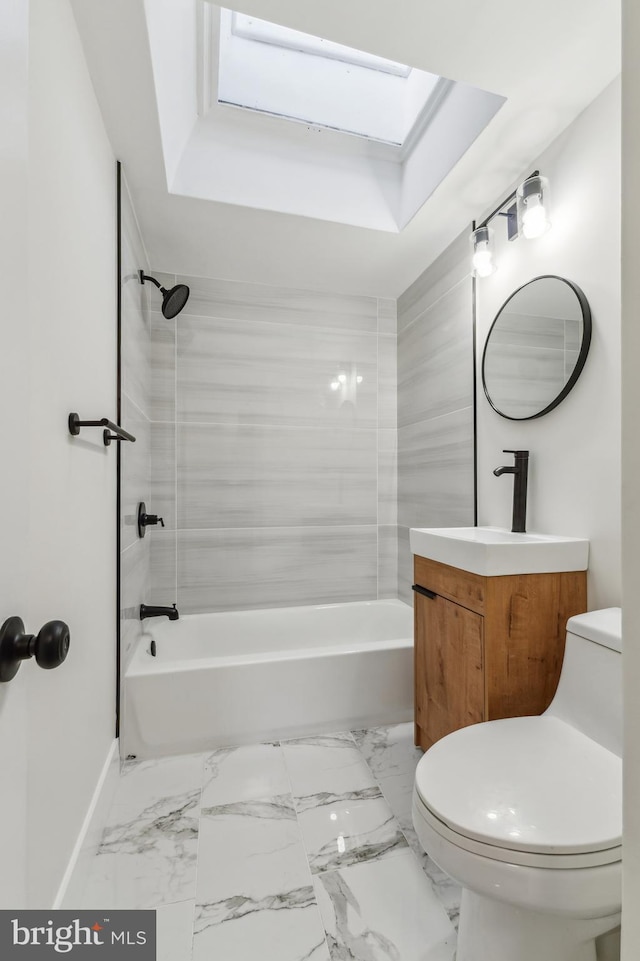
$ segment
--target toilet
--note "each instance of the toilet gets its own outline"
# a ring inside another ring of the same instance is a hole
[[[491,721],[459,729],[434,744],[417,765],[413,796],[413,822],[422,847],[442,869],[462,886],[457,961],[614,961],[621,907],[622,741],[621,609],[612,608],[571,617],[568,622],[565,654],[557,693],[544,715]]]

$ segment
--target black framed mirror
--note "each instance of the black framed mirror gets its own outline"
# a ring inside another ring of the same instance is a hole
[[[482,382],[488,402],[499,415],[512,420],[526,420],[540,417],[557,407],[574,386],[584,366],[591,341],[592,323],[590,307],[582,290],[569,280],[555,275],[544,275],[533,279],[510,295],[496,315],[486,340],[482,360]]]

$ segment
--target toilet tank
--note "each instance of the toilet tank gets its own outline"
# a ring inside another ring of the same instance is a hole
[[[545,714],[557,717],[576,728],[618,756],[622,756],[622,703],[621,608],[611,608],[578,615],[568,619],[566,645],[560,679],[555,697]]]

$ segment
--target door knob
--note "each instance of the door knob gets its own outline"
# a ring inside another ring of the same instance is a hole
[[[64,622],[56,620],[47,622],[41,629],[37,636],[26,634],[22,619],[14,616],[6,620],[0,629],[0,682],[10,681],[17,673],[22,661],[35,656],[36,662],[43,669],[52,669],[58,667],[66,659],[70,644],[70,634],[68,626]]]

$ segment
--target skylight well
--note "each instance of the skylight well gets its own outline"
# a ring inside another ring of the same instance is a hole
[[[221,9],[218,91],[218,102],[283,118],[320,128],[327,128],[397,146],[402,146],[417,123],[429,110],[429,102],[439,85],[438,76],[330,41],[226,9]]]

